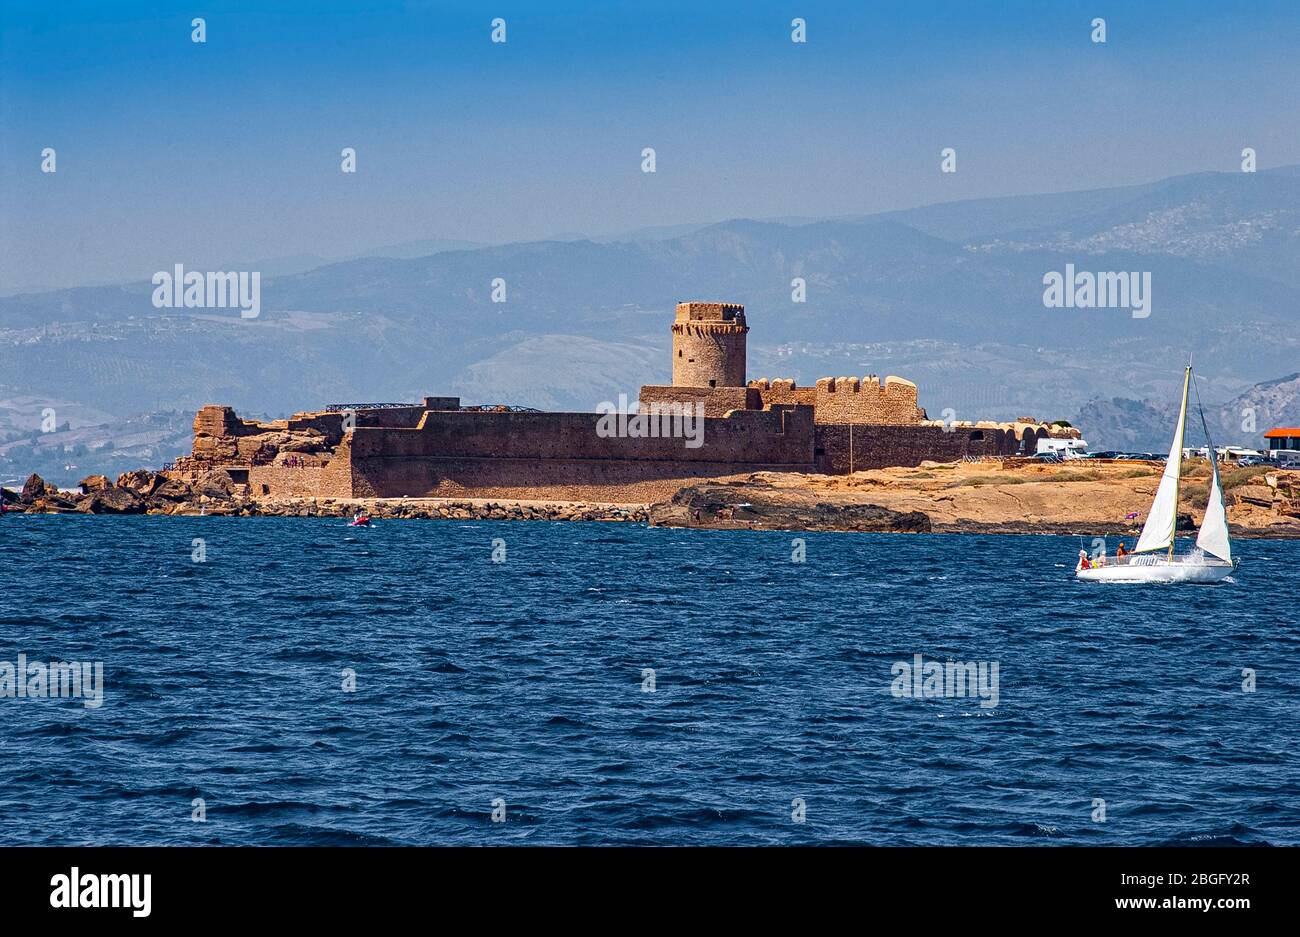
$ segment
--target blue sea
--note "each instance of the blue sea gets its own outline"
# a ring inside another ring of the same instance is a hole
[[[7,844],[1300,844],[1300,631],[1296,589],[1300,542],[1241,541],[1236,579],[1220,586],[1076,584],[1072,577],[1076,538],[690,531],[621,524],[389,521],[361,531],[332,519],[19,516],[0,519],[0,660],[102,662],[102,700],[0,697],[0,842]],[[997,663],[997,696],[902,697],[897,674],[916,660]]]

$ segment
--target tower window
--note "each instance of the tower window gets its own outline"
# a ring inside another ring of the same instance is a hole
[[[716,380],[709,380],[709,385],[712,389],[712,387],[716,387]]]
[[[679,358],[683,356],[683,353],[680,349],[678,354]]]

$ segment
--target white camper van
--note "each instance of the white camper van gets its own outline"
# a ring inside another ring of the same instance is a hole
[[[1087,443],[1085,439],[1065,438],[1053,438],[1049,437],[1037,439],[1036,454],[1053,453],[1064,459],[1081,458],[1087,453]]]

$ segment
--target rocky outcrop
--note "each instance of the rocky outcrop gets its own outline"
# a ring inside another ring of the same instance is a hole
[[[82,479],[78,484],[83,494],[103,490],[112,486],[106,476],[98,474],[88,476]]]
[[[25,503],[31,503],[38,499],[53,496],[58,496],[59,492],[56,487],[46,482],[38,475],[34,473],[29,476],[24,485],[19,499]]]
[[[224,470],[215,470],[207,472],[193,483],[192,489],[197,495],[215,500],[225,500],[231,497],[234,491],[235,484],[229,473]]]
[[[275,431],[240,438],[236,440],[237,461],[255,464],[265,464],[273,461],[282,453],[304,454],[330,451],[324,434],[318,431],[309,429],[293,431]]]
[[[1245,485],[1235,488],[1232,494],[1236,504],[1252,504],[1260,507],[1271,508],[1277,497],[1276,489],[1267,485]]]
[[[142,498],[148,498],[163,481],[165,476],[143,469],[138,469],[121,474],[116,481],[116,486],[131,490]]]
[[[169,502],[173,503],[187,500],[193,496],[193,488],[181,480],[165,477],[152,491],[148,497],[155,502]]]
[[[175,479],[145,470],[135,470],[120,475],[115,485],[102,475],[87,476],[79,483],[80,493],[62,492],[34,474],[28,479],[16,501],[18,509],[31,513],[64,513],[71,512],[97,514],[169,513],[175,504],[193,502],[197,512],[202,496],[193,487]]]
[[[332,448],[330,439],[318,428],[301,426],[291,427],[284,421],[277,421],[275,425],[240,419],[231,407],[210,405],[199,410],[194,421],[194,441],[190,461],[200,467],[221,463],[269,464],[282,454],[328,454]]]
[[[144,499],[129,489],[110,486],[88,492],[77,501],[75,510],[80,513],[104,514],[102,513],[125,514],[142,513],[145,504]]]
[[[651,523],[658,526],[697,527],[729,529],[769,529],[788,530],[922,533],[932,530],[930,518],[920,511],[899,512],[873,504],[804,496],[758,481],[694,484],[679,490],[669,502],[653,505],[650,510]]]

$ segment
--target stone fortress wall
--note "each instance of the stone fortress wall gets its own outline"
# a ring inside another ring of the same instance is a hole
[[[193,454],[178,461],[176,471],[190,478],[220,467],[255,498],[463,497],[645,502],[669,498],[679,487],[720,477],[763,471],[841,473],[870,468],[1032,452],[1040,436],[1078,434],[1025,419],[1014,423],[943,423],[930,420],[917,403],[917,385],[896,376],[824,378],[805,388],[783,379],[745,382],[747,321],[739,303],[678,303],[672,328],[673,384],[642,387],[638,411],[698,405],[703,415],[701,445],[691,449],[681,437],[602,435],[600,414],[523,412],[463,408],[455,397],[428,397],[414,404],[342,405],[272,421],[241,420],[229,406],[205,406],[195,417]]]
[[[762,405],[798,403],[815,407],[816,423],[867,423],[893,425],[914,425],[926,420],[925,412],[917,406],[918,392],[915,384],[900,377],[888,376],[882,383],[876,375],[869,375],[860,380],[856,377],[820,378],[814,387],[798,388],[793,380],[783,379],[772,381],[765,379],[750,382],[749,387],[758,391]]]
[[[641,500],[646,492],[663,490],[665,480],[680,488],[680,479],[704,480],[722,475],[756,471],[811,471],[814,467],[812,414],[801,407],[739,412],[724,418],[704,418],[702,447],[689,449],[682,438],[660,437],[633,438],[603,437],[596,432],[600,415],[581,413],[428,412],[418,427],[412,430],[358,428],[351,436],[350,455],[353,491],[357,497],[405,495],[431,497],[536,497],[540,487],[547,491],[545,497],[563,500]]]

